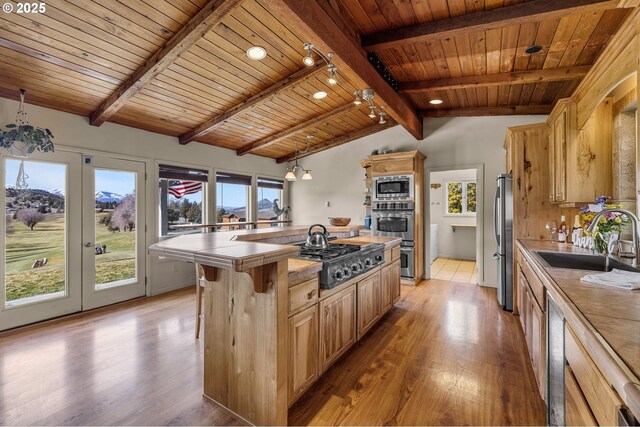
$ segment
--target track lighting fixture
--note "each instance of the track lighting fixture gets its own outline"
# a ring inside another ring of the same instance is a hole
[[[311,43],[304,43],[304,47],[306,54],[302,60],[304,65],[310,67],[314,65],[315,63],[313,56],[314,53],[318,55],[327,65],[328,75],[327,82],[331,85],[338,85],[337,72],[337,67],[333,64],[332,59],[334,55],[333,51],[325,54],[317,48]]]
[[[368,116],[373,119],[379,117],[378,124],[384,124],[387,122],[386,118],[387,114],[384,110],[384,106],[377,107],[373,101],[375,94],[373,90],[368,88],[361,90],[355,90],[354,93],[355,98],[353,102],[357,105],[361,105],[362,100],[366,101],[369,107],[370,111]]]

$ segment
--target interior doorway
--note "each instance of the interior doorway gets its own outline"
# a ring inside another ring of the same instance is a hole
[[[426,252],[427,277],[433,279],[472,284],[480,283],[482,276],[482,232],[482,165],[432,169],[427,170],[428,196]]]

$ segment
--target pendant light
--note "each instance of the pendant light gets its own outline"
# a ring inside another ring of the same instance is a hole
[[[304,151],[299,151],[297,147],[297,141],[294,141],[295,147],[295,161],[294,165],[290,168],[288,168],[284,178],[286,180],[292,182],[297,180],[296,172],[299,170],[305,171],[301,179],[306,181],[313,179],[310,170],[304,169],[298,164],[298,155],[301,153],[305,153],[309,150],[310,146],[310,141],[307,147]],[[312,135],[307,135],[307,139],[309,141],[315,137]]]

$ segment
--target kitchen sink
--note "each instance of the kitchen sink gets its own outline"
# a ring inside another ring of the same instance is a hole
[[[640,272],[640,269],[635,268],[628,264],[609,257],[597,255],[586,255],[566,253],[536,251],[536,253],[549,267],[558,268],[593,271],[608,272],[616,269],[634,272]]]

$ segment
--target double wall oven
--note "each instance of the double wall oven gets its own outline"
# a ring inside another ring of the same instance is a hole
[[[402,240],[400,249],[401,251],[401,277],[414,278],[415,271],[414,258],[414,253],[415,203],[412,201],[392,202],[384,201],[374,201],[372,204],[372,227],[374,236],[400,237]]]

